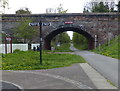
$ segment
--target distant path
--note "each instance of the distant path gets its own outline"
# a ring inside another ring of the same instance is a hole
[[[100,73],[105,77],[110,80],[117,86],[118,86],[118,60],[116,59],[105,56],[91,52],[87,51],[81,51],[73,47],[73,46],[72,44],[70,48],[73,52],[74,50],[74,54],[82,56],[86,61]]]

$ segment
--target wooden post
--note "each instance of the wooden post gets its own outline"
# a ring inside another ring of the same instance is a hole
[[[5,54],[7,54],[7,45],[6,36],[5,39]]]
[[[12,54],[12,39],[11,37],[10,44],[10,50]]]

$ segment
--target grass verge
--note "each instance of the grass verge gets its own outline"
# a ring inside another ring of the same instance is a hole
[[[88,46],[86,44],[82,45],[78,44],[74,44],[74,47],[80,50],[87,50]]]
[[[119,55],[118,55],[120,52],[118,47],[120,42],[119,39],[120,39],[120,35],[110,41],[110,45],[108,47],[108,44],[105,44],[100,47],[97,48],[91,51],[98,53],[99,54],[100,54],[114,58],[119,59],[120,59]]]
[[[54,52],[74,52],[70,50],[70,43],[65,43],[63,44],[59,45],[61,46],[56,46]]]
[[[12,54],[2,55],[2,70],[31,70],[44,69],[48,69],[61,67],[70,66],[71,64],[78,63],[85,63],[86,61],[81,57],[76,55],[68,54],[55,54],[43,52],[43,65],[40,65],[39,56],[39,52],[29,51],[20,51]]]
[[[109,80],[106,81],[111,84],[113,86],[115,86],[115,84]]]

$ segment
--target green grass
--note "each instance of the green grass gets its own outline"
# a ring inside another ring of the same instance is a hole
[[[118,45],[120,42],[120,41],[117,40],[120,39],[120,36],[119,36],[115,38],[110,41],[110,45],[108,47],[108,44],[105,44],[103,45],[99,48],[97,48],[91,51],[98,53],[99,54],[100,54],[114,58],[120,59],[118,56],[118,55],[120,51],[118,49]]]
[[[81,45],[83,44],[74,44],[74,47],[80,50],[86,50],[88,47],[88,45],[86,44]]]
[[[31,70],[44,69],[48,69],[61,67],[70,66],[71,64],[78,63],[85,63],[86,61],[81,57],[76,55],[68,54],[55,54],[43,52],[43,65],[40,65],[39,56],[39,52],[29,51],[23,52],[25,51],[21,51],[19,52],[11,54],[3,55],[2,56],[2,70]]]
[[[54,53],[55,52],[72,52],[70,49],[70,43],[63,43],[65,44],[61,44],[60,46],[55,47]]]
[[[106,81],[111,84],[113,86],[115,86],[115,84],[109,80]]]

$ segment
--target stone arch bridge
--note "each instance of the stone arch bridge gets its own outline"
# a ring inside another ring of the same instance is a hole
[[[56,36],[58,34],[67,31],[72,31],[77,32],[81,34],[87,38],[89,42],[88,44],[89,46],[88,50],[89,49],[94,49],[96,45],[97,46],[101,44],[103,44],[109,41],[109,40],[117,35],[118,35],[118,14],[116,13],[67,13],[63,14],[38,14],[22,15],[8,14],[2,15],[2,31],[7,32],[5,31],[9,32],[10,30],[18,25],[20,21],[24,19],[23,17],[29,18],[34,20],[34,22],[39,22],[41,20],[45,23],[49,23],[52,25],[48,26],[43,26],[42,29],[43,45],[44,49],[51,49],[51,42],[52,38]]]

